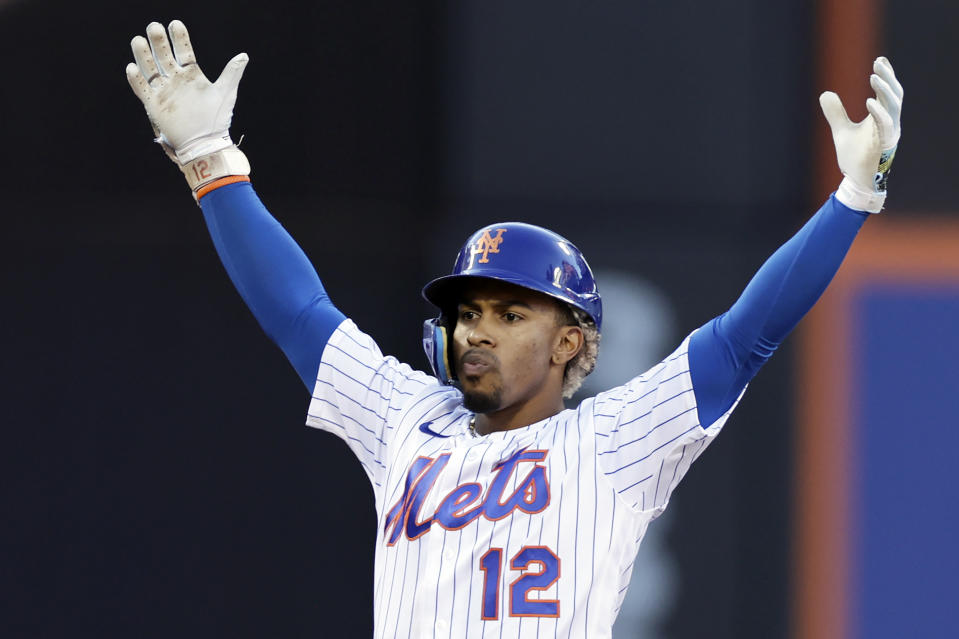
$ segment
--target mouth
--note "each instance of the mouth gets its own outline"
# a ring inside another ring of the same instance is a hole
[[[495,368],[497,362],[495,356],[478,349],[472,349],[464,354],[460,361],[462,375],[466,377],[477,377]]]

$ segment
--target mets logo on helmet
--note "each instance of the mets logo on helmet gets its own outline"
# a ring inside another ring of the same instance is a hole
[[[488,257],[489,253],[499,253],[499,247],[503,240],[503,235],[508,229],[501,228],[496,230],[497,232],[495,237],[491,235],[489,229],[484,230],[483,234],[471,249],[471,262],[475,259],[476,255],[483,255],[477,263],[489,263]]]

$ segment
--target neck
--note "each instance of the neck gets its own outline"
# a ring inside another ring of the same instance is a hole
[[[523,403],[498,410],[476,415],[474,424],[475,432],[480,435],[485,435],[493,432],[506,431],[525,427],[553,416],[564,410],[565,406],[561,395],[554,400],[538,403]]]

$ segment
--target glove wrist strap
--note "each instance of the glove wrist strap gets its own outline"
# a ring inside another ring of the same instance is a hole
[[[251,170],[249,162],[245,154],[234,145],[214,153],[202,156],[184,164],[180,167],[196,199],[198,191],[215,181],[228,176],[248,176]]]
[[[199,158],[233,146],[234,144],[228,133],[221,137],[209,137],[196,140],[188,144],[183,145],[175,150],[178,163],[185,164]]]
[[[875,214],[880,212],[886,198],[886,192],[867,191],[858,186],[853,180],[845,176],[836,192],[836,198],[847,207],[855,210],[864,211]]]

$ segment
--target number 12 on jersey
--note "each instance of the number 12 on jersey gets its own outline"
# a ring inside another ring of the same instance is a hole
[[[529,599],[529,591],[534,590],[547,590],[560,578],[560,559],[546,546],[525,546],[510,559],[510,569],[522,573],[509,585],[509,615],[516,617],[559,617],[559,601],[547,599]],[[482,597],[482,620],[495,620],[499,618],[500,583],[503,552],[501,548],[490,548],[480,559],[480,568],[484,574]],[[534,564],[539,567],[539,572],[530,572]]]

